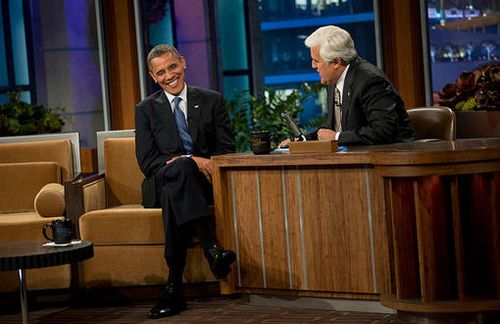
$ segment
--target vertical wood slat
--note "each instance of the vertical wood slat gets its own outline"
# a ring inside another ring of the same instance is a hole
[[[375,175],[372,169],[368,169],[368,174],[370,190],[371,208],[373,228],[374,238],[374,253],[375,263],[376,285],[376,293],[384,294],[388,294],[392,293],[391,278],[393,271],[389,265],[391,260],[389,248],[390,245],[387,237],[391,237],[387,225],[387,221],[385,213],[386,207],[384,196],[384,182],[382,177]]]
[[[492,229],[494,214],[492,203],[489,178],[492,174],[485,173],[468,175],[461,178],[462,183],[461,200],[465,206],[463,223],[464,243],[464,251],[466,267],[465,280],[466,294],[476,297],[487,298],[493,298],[496,294],[496,287],[490,284],[495,280],[494,258],[496,258],[493,254],[495,249],[492,234]]]
[[[459,194],[460,188],[458,178],[457,176],[453,176],[450,182],[450,188],[451,204],[453,224],[453,231],[454,239],[457,276],[457,287],[458,297],[459,301],[464,301],[468,300],[465,290],[465,271],[464,250],[464,246],[462,228],[463,225],[461,219],[460,195]]]
[[[212,175],[214,195],[214,210],[216,225],[216,236],[220,243],[227,249],[235,250],[235,240],[233,228],[234,228],[233,217],[225,217],[225,215],[233,215],[232,199],[227,199],[224,197],[231,197],[232,195],[230,184],[230,173],[225,170],[222,173],[220,168],[214,167]],[[233,266],[233,270],[226,278],[221,280],[220,285],[221,293],[226,294],[231,294],[236,293],[236,289],[238,277],[236,266]]]
[[[259,225],[257,185],[257,173],[256,169],[250,169],[246,170],[236,170],[232,171],[234,182],[234,191],[236,206],[234,206],[237,220],[237,225],[241,281],[243,287],[263,288],[262,264],[261,243]]]
[[[391,190],[390,195],[391,199],[389,208],[392,219],[393,246],[395,274],[395,280],[397,289],[396,296],[398,300],[406,299],[421,298],[420,290],[418,250],[416,235],[416,226],[414,214],[415,205],[414,200],[414,195],[413,180],[405,178],[401,179],[393,178],[389,180]]]
[[[300,176],[301,185],[304,238],[304,249],[307,271],[307,288],[315,290],[333,290],[338,280],[336,273],[335,268],[344,268],[345,264],[339,263],[334,266],[333,261],[340,258],[345,259],[345,251],[338,242],[345,241],[342,237],[343,233],[336,237],[338,222],[334,221],[339,217],[339,213],[343,211],[343,205],[339,195],[332,192],[330,197],[325,197],[324,189],[321,188],[320,181],[332,188],[340,188],[339,184],[323,169],[310,169],[302,168]],[[336,245],[340,245],[340,249],[332,253],[328,244],[332,246]],[[328,237],[332,238],[329,240],[324,240]],[[332,208],[333,204],[337,208]]]
[[[385,210],[385,218],[387,230],[388,251],[390,278],[389,276],[390,284],[390,289],[387,295],[397,296],[398,286],[397,276],[396,271],[396,265],[398,262],[395,256],[395,241],[394,230],[393,228],[394,224],[393,205],[392,201],[393,201],[392,195],[393,191],[391,179],[385,179],[381,178],[383,179],[383,183]]]
[[[103,1],[103,6],[104,14],[107,67],[109,91],[109,107],[111,114],[112,129],[117,130],[134,128],[134,119],[135,105],[140,101],[139,75],[136,40],[135,35],[134,10],[133,1]]]
[[[476,250],[476,260],[482,268],[477,268],[478,281],[475,282],[476,289],[474,293],[483,297],[498,298],[500,295],[500,243],[499,222],[500,212],[497,208],[499,198],[498,187],[500,183],[500,172],[490,173],[474,174],[472,177],[473,203],[472,209],[475,221],[473,227],[475,240],[471,241],[474,247],[470,250]]]
[[[492,237],[493,251],[492,251],[494,263],[495,284],[496,295],[496,299],[500,298],[500,172],[494,172],[492,177],[491,184],[491,191],[492,193],[490,202],[492,206]]]
[[[289,288],[288,263],[287,246],[285,224],[283,216],[284,212],[283,195],[281,177],[281,173],[274,169],[269,171],[263,168],[258,171],[259,175],[260,193],[264,250],[266,278],[267,288],[278,288],[285,289]]]
[[[449,299],[454,298],[456,293],[455,278],[455,264],[454,249],[451,242],[451,236],[450,229],[448,225],[448,203],[445,189],[446,185],[443,178],[438,176],[432,176],[419,179],[414,182],[415,206],[419,260],[419,267],[422,298],[422,302],[429,302]]]
[[[389,78],[398,90],[407,107],[416,107],[425,105],[425,87],[424,73],[422,68],[423,64],[422,48],[421,25],[419,11],[419,1],[384,0],[381,12],[382,41],[384,57],[384,62],[388,62],[384,66],[384,71]]]
[[[305,250],[307,263],[308,283],[308,289],[319,290],[366,292],[373,293],[374,289],[371,253],[371,243],[368,222],[366,178],[364,168],[347,168],[329,167],[321,168],[317,167],[313,169],[301,168],[301,183],[302,191]],[[362,195],[364,203],[359,203]]]
[[[296,168],[284,168],[284,178],[286,194],[286,205],[288,221],[288,232],[290,248],[290,264],[291,278],[290,289],[306,289],[307,285],[306,279],[307,273],[304,269],[304,256],[302,252],[302,248],[303,238],[300,227],[300,214],[299,201],[301,198],[299,195],[298,183],[300,171]]]

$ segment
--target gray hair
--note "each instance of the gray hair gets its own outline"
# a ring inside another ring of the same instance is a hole
[[[344,63],[349,64],[357,56],[357,52],[355,48],[354,42],[349,33],[345,30],[336,26],[331,25],[329,26],[324,26],[319,28],[306,38],[305,45],[310,48],[315,47],[319,45],[319,54],[326,62],[330,63],[336,58],[340,58]]]
[[[147,57],[147,62],[149,71],[152,71],[152,67],[151,62],[153,59],[161,56],[168,53],[178,58],[182,57],[181,56],[176,48],[170,45],[166,45],[162,44],[163,45],[156,45],[156,46],[152,48]]]

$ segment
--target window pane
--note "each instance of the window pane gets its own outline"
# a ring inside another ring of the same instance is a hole
[[[31,103],[31,96],[29,91],[23,91],[19,93],[19,99],[24,102],[29,103]]]
[[[458,96],[456,91],[445,91],[445,97],[438,94],[446,85],[449,90],[456,85],[457,78],[465,71],[473,72],[493,63],[498,64],[500,56],[500,36],[498,32],[498,25],[500,21],[500,9],[496,0],[458,2],[449,0],[442,1],[434,0],[427,0],[428,8],[429,45],[431,66],[433,101],[434,105],[443,105],[462,110],[463,106],[456,106],[461,102],[474,98],[475,94],[479,89],[474,86],[470,92],[460,90]],[[470,102],[466,109],[480,109],[476,101]]]
[[[373,12],[373,2],[365,0],[353,0],[349,1],[345,0],[299,0],[291,1],[259,0],[261,14],[266,17],[268,21],[278,21],[293,18],[314,18],[320,16],[352,15],[358,13]]]
[[[247,57],[246,37],[245,32],[245,11],[242,0],[219,0],[218,2],[219,24],[221,51],[223,66],[223,70],[244,70],[248,68]]]
[[[63,132],[79,132],[81,147],[96,147],[96,131],[104,129],[104,120],[99,57],[98,51],[97,29],[95,1],[31,1],[32,13],[38,17],[32,20],[32,32],[36,37],[37,42],[33,44],[36,64],[36,79],[41,81],[37,83],[37,101],[45,107],[59,111],[64,121]]]
[[[373,1],[351,0],[260,0],[259,2],[264,78],[264,85],[280,89],[286,89],[299,88],[302,82],[319,83],[319,75],[311,67],[310,49],[304,45],[304,40],[316,29],[325,25],[336,25],[348,31],[354,40],[359,55],[373,64],[377,64],[376,49],[375,26],[373,6]],[[326,112],[324,100],[315,99],[304,105],[300,120],[301,124],[307,123],[310,119],[319,117]]]
[[[11,28],[13,52],[14,67],[15,73],[15,81],[17,85],[25,85],[29,84],[28,66],[26,44],[25,30],[24,26],[23,11],[22,1],[16,0],[9,0],[9,9]]]
[[[306,37],[320,26],[313,26],[300,28],[271,30],[262,33],[263,42],[265,79],[266,84],[277,83],[271,76],[276,75],[289,74],[288,78],[283,76],[284,80],[281,82],[291,82],[302,81],[297,79],[303,78],[303,81],[319,81],[319,75],[311,68],[310,50],[303,44]],[[373,21],[368,23],[355,23],[347,25],[337,25],[340,27],[348,30],[355,41],[358,53],[363,57],[376,65],[375,39]]]
[[[3,16],[3,12],[1,4],[0,6],[0,86],[8,86],[8,79],[7,70],[5,42],[4,32],[3,23],[4,25]]]

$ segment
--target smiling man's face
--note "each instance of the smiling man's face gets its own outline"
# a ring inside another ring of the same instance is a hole
[[[183,56],[178,57],[171,53],[167,53],[151,60],[151,68],[150,75],[159,86],[164,90],[173,95],[178,95],[183,89],[185,81],[185,73],[186,63]]]

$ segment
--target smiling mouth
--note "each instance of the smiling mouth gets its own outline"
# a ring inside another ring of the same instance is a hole
[[[175,79],[172,81],[166,82],[167,86],[172,87],[176,87],[178,83],[179,79]]]

